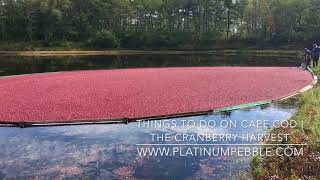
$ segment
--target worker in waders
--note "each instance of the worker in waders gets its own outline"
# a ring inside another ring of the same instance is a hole
[[[318,46],[316,45],[318,44],[314,44],[313,49],[313,67],[317,67],[318,65],[320,51],[320,47]]]
[[[307,67],[310,67],[312,55],[312,52],[307,48],[305,48],[305,55],[304,53],[305,58],[305,62]]]

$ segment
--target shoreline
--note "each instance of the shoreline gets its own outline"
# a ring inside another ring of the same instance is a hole
[[[320,74],[320,67],[309,69],[314,77],[313,88],[302,92],[298,98],[299,104],[296,114],[287,121],[293,120],[298,122],[298,126],[292,129],[278,128],[273,129],[268,133],[279,134],[290,133],[289,140],[285,143],[292,144],[290,143],[301,144],[308,144],[305,147],[305,154],[298,156],[291,156],[280,159],[277,157],[271,157],[253,156],[251,163],[251,172],[254,177],[258,179],[268,179],[275,175],[281,179],[285,178],[289,178],[297,179],[303,176],[303,172],[301,172],[301,167],[308,166],[309,170],[308,172],[311,179],[318,177],[316,170],[320,164],[317,160],[320,151],[320,147],[317,142],[319,141],[320,127],[316,125],[318,125],[320,121],[319,117],[320,111],[318,107],[319,104],[320,88],[317,81]],[[282,169],[280,168],[284,168],[282,172],[277,171],[277,169]],[[263,143],[268,144],[273,142],[266,141]],[[291,166],[286,166],[287,164],[291,164]],[[272,167],[268,165],[272,163]]]
[[[60,56],[99,56],[122,55],[236,55],[245,54],[254,55],[277,56],[288,56],[290,57],[295,56],[295,57],[300,55],[302,51],[292,50],[229,50],[221,50],[199,51],[185,51],[163,50],[156,51],[150,50],[100,50],[84,51],[80,50],[60,51],[0,51],[0,57],[8,57],[12,56],[27,57],[37,57]]]

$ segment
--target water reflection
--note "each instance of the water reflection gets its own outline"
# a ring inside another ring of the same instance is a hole
[[[299,66],[301,62],[298,58],[290,57],[259,56],[249,56],[242,54],[240,55],[228,56],[206,55],[142,55],[120,56],[108,56],[74,57],[0,57],[0,76],[11,75],[34,73],[51,72],[61,71],[80,70],[107,69],[130,68],[162,67],[181,67],[214,66]]]
[[[10,128],[0,128],[0,179],[9,178],[9,179],[42,178],[50,179],[71,178],[76,178],[123,179],[127,178],[132,179],[209,179],[234,178],[238,176],[240,172],[249,170],[249,165],[250,157],[189,157],[161,157],[157,156],[139,157],[137,151],[137,144],[151,143],[150,133],[159,134],[168,133],[173,135],[179,133],[228,133],[239,134],[246,133],[255,134],[264,132],[267,129],[259,128],[244,129],[240,128],[190,128],[181,126],[181,120],[193,120],[197,121],[202,120],[207,121],[214,120],[218,121],[227,120],[267,120],[271,121],[280,120],[285,120],[291,117],[295,110],[296,105],[286,106],[274,104],[263,108],[259,107],[247,110],[238,110],[231,113],[175,119],[169,120],[179,122],[177,127],[173,128],[158,128],[160,127],[141,128],[138,123],[131,123],[127,125],[103,125],[37,128],[24,129]]]

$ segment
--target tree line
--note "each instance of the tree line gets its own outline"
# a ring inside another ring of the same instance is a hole
[[[315,40],[320,38],[320,0],[315,0],[0,0],[0,41],[39,41],[47,43],[56,42],[84,42],[88,45],[99,47],[123,47],[128,48],[151,47],[169,47],[203,45],[209,45],[220,40],[234,40],[248,42],[266,41],[287,42],[306,40]]]

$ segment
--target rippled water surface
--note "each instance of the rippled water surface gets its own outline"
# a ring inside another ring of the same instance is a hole
[[[238,177],[239,173],[249,171],[249,165],[250,157],[225,157],[221,156],[217,157],[206,157],[192,156],[182,157],[178,156],[172,157],[167,157],[155,156],[147,157],[139,156],[137,150],[139,144],[151,143],[151,138],[150,134],[161,134],[166,133],[172,135],[179,133],[195,133],[199,134],[208,133],[227,133],[240,134],[244,133],[255,134],[262,133],[267,129],[261,128],[251,128],[247,129],[237,128],[189,128],[181,125],[181,120],[207,121],[214,120],[218,122],[222,120],[267,120],[271,121],[280,120],[285,120],[292,116],[295,110],[295,105],[275,105],[235,111],[231,113],[175,119],[169,121],[177,121],[178,126],[174,128],[155,127],[143,128],[137,123],[106,125],[54,127],[22,129],[12,128],[0,128],[0,178],[26,178],[47,177],[52,178],[83,177],[107,179],[127,178],[148,179],[161,179],[165,178],[188,179],[200,179],[225,178]],[[240,143],[237,141],[232,141],[228,143]]]

